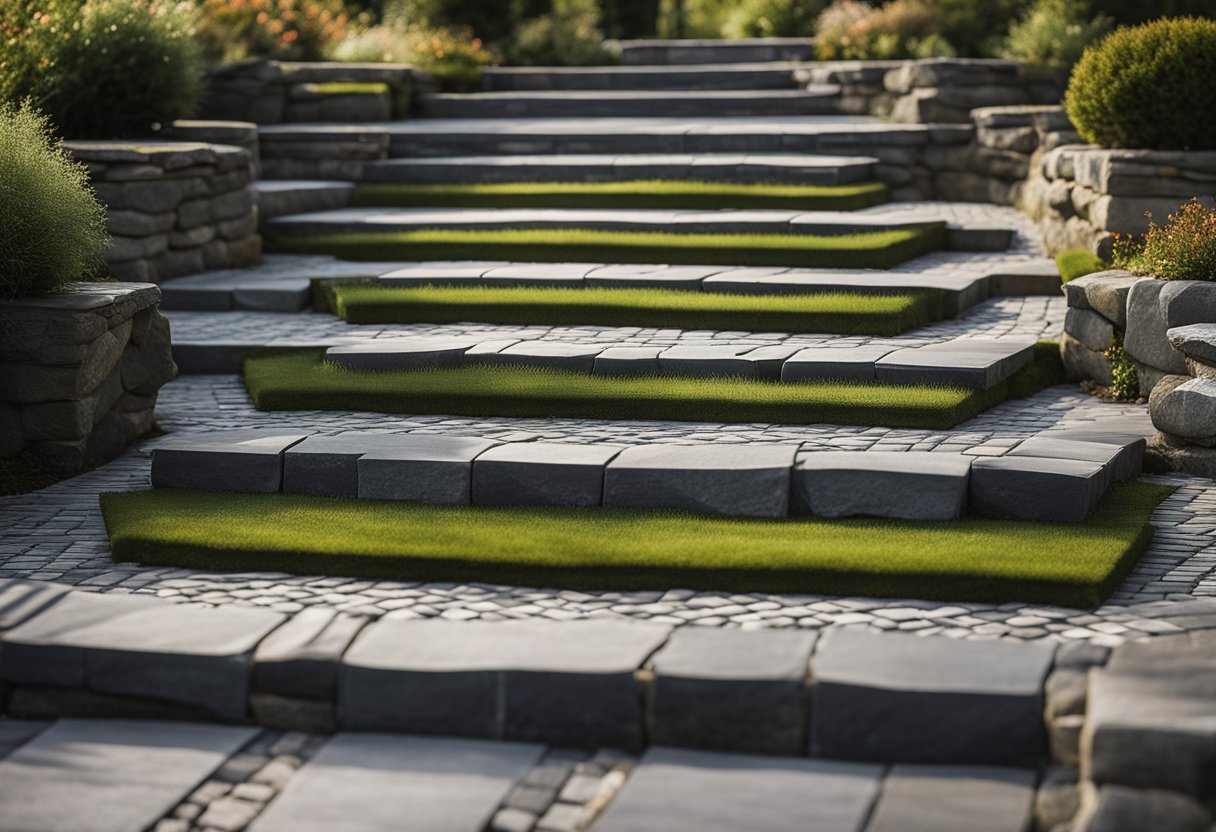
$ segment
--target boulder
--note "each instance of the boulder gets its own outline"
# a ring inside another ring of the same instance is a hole
[[[1132,285],[1127,298],[1127,316],[1125,340],[1125,349],[1131,357],[1149,366],[1166,372],[1179,374],[1187,372],[1183,355],[1172,347],[1166,335],[1169,327],[1160,302],[1162,294],[1168,283],[1151,278],[1142,278]]]
[[[1060,352],[1067,378],[1071,380],[1090,380],[1104,386],[1113,385],[1113,370],[1109,360],[1103,352],[1091,349],[1072,336],[1066,331],[1060,336]]]
[[[1212,366],[1216,366],[1216,316],[1208,323],[1200,323],[1171,327],[1167,332],[1167,338],[1172,346],[1188,358]]]
[[[1154,426],[1163,432],[1205,447],[1216,447],[1216,380],[1208,378],[1190,378],[1182,376],[1168,376],[1155,387],[1149,398],[1149,410]]]
[[[1113,324],[1104,316],[1091,310],[1068,308],[1065,320],[1065,332],[1089,349],[1099,353],[1110,347],[1113,343],[1115,332]]]
[[[1128,272],[1119,269],[1089,274],[1063,284],[1063,288],[1069,308],[1073,308],[1093,310],[1121,328],[1126,325],[1126,309],[1128,295],[1133,284],[1142,279]]]

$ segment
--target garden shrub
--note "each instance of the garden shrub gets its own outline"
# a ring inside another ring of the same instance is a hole
[[[420,27],[451,31],[471,30],[473,36],[487,43],[498,44],[508,40],[518,19],[514,0],[398,0],[386,9],[385,18],[394,17]]]
[[[1210,0],[1154,0],[1150,2],[1143,0],[1091,0],[1092,10],[1112,17],[1116,24],[1125,25],[1142,23],[1152,19],[1190,16],[1199,17],[1216,17],[1216,5]]]
[[[200,0],[197,36],[208,57],[215,62],[255,58],[271,58],[293,60],[319,60],[324,58],[345,38],[350,19],[342,0]]]
[[[952,55],[955,51],[940,34],[941,18],[926,0],[893,0],[880,8],[872,8],[855,0],[837,0],[819,16],[816,43],[817,57],[821,60],[921,58]]]
[[[509,62],[516,65],[534,65],[539,66],[603,64],[609,62],[609,56],[603,46],[602,16],[596,0],[553,0],[552,7],[548,12],[522,21],[517,25],[504,52]]]
[[[1163,226],[1150,219],[1148,232],[1139,239],[1117,234],[1114,246],[1114,260],[1116,267],[1164,280],[1197,280],[1216,281],[1216,209],[1205,206],[1196,197],[1169,216]]]
[[[1066,111],[1083,140],[1106,147],[1156,149],[1216,149],[1216,21],[1192,18],[1158,20],[1138,26],[1117,29],[1097,45],[1087,49],[1075,68],[1065,98]]]
[[[1119,400],[1136,401],[1140,396],[1138,373],[1134,362],[1125,350],[1122,335],[1116,334],[1111,346],[1103,353],[1111,365],[1113,381],[1109,391]]]
[[[47,294],[67,283],[93,277],[108,243],[105,212],[94,195],[85,168],[70,158],[51,134],[48,120],[26,103],[19,108],[0,103],[0,298]]]
[[[828,4],[828,0],[742,0],[737,3],[722,24],[721,35],[730,38],[759,37],[788,37],[809,36],[814,32],[816,19]]]
[[[604,16],[604,24],[607,34],[614,38],[637,38],[653,36],[656,32],[660,4],[658,0],[603,0],[601,5]]]
[[[334,59],[342,61],[409,63],[436,75],[444,90],[462,92],[480,88],[482,68],[494,62],[496,57],[468,27],[430,27],[409,23],[395,15],[341,42],[333,54]]]
[[[1038,65],[1062,67],[1070,67],[1078,61],[1086,48],[1108,33],[1113,25],[1113,19],[1103,14],[1092,15],[1088,0],[1037,0],[1011,28],[1003,52],[1008,57]]]
[[[938,35],[951,46],[954,53],[967,57],[987,57],[997,54],[1006,37],[1012,22],[1020,18],[1032,0],[926,0],[939,22]]]
[[[35,4],[18,0],[0,14],[6,49],[0,69],[0,100],[14,103],[29,98],[48,115],[62,135],[75,138],[114,137],[148,134],[154,125],[192,114],[201,91],[204,76],[198,45],[190,34],[195,20],[188,7],[151,0],[88,0],[82,6],[75,0],[44,0]]]

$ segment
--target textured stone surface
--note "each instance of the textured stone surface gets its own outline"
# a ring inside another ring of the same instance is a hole
[[[1115,330],[1112,322],[1100,314],[1091,310],[1070,308],[1067,314],[1065,322],[1065,331],[1082,343],[1087,348],[1097,352],[1101,352],[1109,348],[1113,342]]]
[[[898,350],[876,361],[875,365],[877,380],[899,384],[920,384],[958,386],[980,389],[989,389],[1032,361],[1034,343],[1023,339],[958,339],[953,341],[911,349]]]
[[[1114,786],[1105,786],[1096,790],[1090,805],[1083,809],[1072,829],[1076,832],[1139,832],[1143,830],[1169,830],[1173,832],[1209,832],[1212,818],[1201,805],[1183,795],[1166,791],[1138,790]]]
[[[1015,456],[998,458],[980,458],[972,463],[968,500],[973,509],[1026,520],[1080,522],[1086,517],[1104,493],[1111,477],[1111,470],[1104,463],[1073,460]]]
[[[1167,332],[1167,337],[1173,347],[1187,356],[1200,362],[1210,365],[1216,365],[1216,323],[1202,323],[1183,326],[1171,327]]]
[[[330,347],[326,352],[327,360],[342,367],[359,370],[403,370],[455,366],[459,364],[467,350],[476,345],[476,341],[468,338],[439,336],[433,337],[403,338]]]
[[[1007,456],[1083,461],[1102,464],[1109,471],[1111,480],[1122,480],[1138,476],[1141,471],[1145,442],[1143,438],[1122,439],[1112,434],[1106,442],[1077,438],[1071,438],[1066,435],[1053,436],[1050,431],[1023,441],[1009,451]]]
[[[306,608],[293,616],[259,643],[253,655],[252,686],[258,692],[269,692],[291,697],[336,700],[338,673],[343,654],[369,619],[321,608]]]
[[[871,346],[845,349],[811,348],[800,350],[783,363],[780,380],[787,382],[818,379],[874,381],[876,377],[875,362],[895,351],[892,347]]]
[[[1132,285],[1142,279],[1125,271],[1115,270],[1089,274],[1072,280],[1063,284],[1063,291],[1071,308],[1092,310],[1121,328],[1125,328],[1127,319],[1127,299]]]
[[[489,505],[530,505],[597,506],[602,504],[605,466],[625,447],[599,444],[593,446],[539,442],[501,445],[480,455],[473,463],[472,484],[472,503]]]
[[[353,498],[358,496],[358,459],[372,450],[390,451],[395,447],[400,447],[403,441],[399,435],[349,431],[333,435],[313,435],[286,449],[283,456],[282,490],[287,493]]]
[[[963,455],[884,452],[857,453],[825,450],[801,455],[792,475],[791,513],[828,517],[843,517],[861,515],[915,519],[951,519],[959,517],[965,511],[971,458]]]
[[[155,487],[269,493],[280,491],[282,486],[283,452],[306,438],[307,434],[296,431],[267,429],[246,429],[174,438],[157,447],[153,455],[151,481]]]
[[[1154,388],[1149,400],[1149,410],[1154,426],[1163,432],[1205,447],[1216,447],[1216,379],[1202,378],[1189,378],[1179,381],[1182,376],[1168,376]]]
[[[1151,278],[1142,278],[1132,285],[1127,298],[1127,318],[1124,344],[1127,352],[1131,357],[1158,370],[1178,374],[1186,373],[1186,368],[1182,354],[1172,347],[1167,337],[1167,332],[1170,327],[1160,303],[1162,293],[1168,283]]]
[[[361,498],[405,500],[433,503],[467,504],[470,500],[473,459],[498,443],[488,440],[438,435],[399,435],[391,446],[376,447],[358,459],[358,493]]]
[[[866,827],[866,832],[1019,832],[1031,828],[1035,795],[1036,771],[1011,768],[895,765],[883,781],[882,794]]]

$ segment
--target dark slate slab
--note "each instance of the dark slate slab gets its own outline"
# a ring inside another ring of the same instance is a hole
[[[884,780],[881,796],[866,828],[866,832],[1024,832],[1033,826],[1037,771],[999,767],[968,767],[913,765],[895,765]]]
[[[885,762],[962,763],[1025,766],[1037,765],[1046,752],[1042,688],[1054,655],[1055,645],[997,640],[971,641],[836,628],[823,637],[812,664],[813,685],[810,748],[812,756]]]
[[[326,352],[326,360],[346,369],[376,371],[452,367],[460,364],[466,351],[478,343],[478,339],[454,336],[432,336],[426,337],[381,338],[369,339],[359,343],[346,344],[330,347]]]
[[[282,487],[282,453],[305,439],[308,433],[262,429],[248,429],[172,437],[153,449],[151,482],[154,487],[259,493],[277,493]]]
[[[485,452],[474,460],[472,478],[472,503],[488,505],[523,505],[598,506],[602,504],[605,467],[624,447],[616,445],[585,445],[539,442],[504,444]]]
[[[329,608],[310,607],[296,613],[284,624],[264,638],[254,651],[252,685],[255,692],[267,692],[289,697],[328,700],[336,700],[338,675],[342,656],[353,640],[370,619],[365,617],[348,615]]]
[[[828,379],[842,379],[873,382],[876,378],[875,362],[894,351],[893,347],[871,346],[844,348],[807,348],[799,351],[782,364],[781,380],[789,382]]]
[[[667,626],[618,620],[467,622],[435,620],[382,620],[367,627],[347,652],[340,674],[339,721],[344,728],[537,741],[563,745],[640,748],[643,742],[641,701],[633,675],[671,633]]]
[[[0,674],[6,681],[26,685],[83,688],[99,693],[141,697],[202,707],[222,719],[242,720],[247,712],[251,655],[258,642],[283,621],[284,614],[260,608],[227,606],[212,608],[176,603],[153,597],[74,592],[41,614],[4,634],[0,662]]]
[[[514,784],[539,760],[543,749],[537,745],[375,734],[341,733],[334,737],[288,781],[282,792],[249,828],[251,832],[379,832],[468,832],[483,829]]]
[[[472,465],[475,458],[498,443],[476,438],[422,434],[402,434],[392,446],[384,445],[369,451],[357,461],[359,498],[403,500],[433,503],[466,504],[470,502]]]
[[[616,457],[606,468],[604,505],[613,507],[669,509],[747,516],[779,517],[787,515],[790,501],[790,474],[797,448],[793,445],[702,445],[689,446],[663,445],[630,447]]]
[[[1031,363],[1033,358],[1034,340],[1021,338],[987,339],[960,338],[952,341],[920,347],[897,350],[875,362],[877,380],[898,384],[920,384],[958,386],[981,390],[989,389]]]
[[[798,755],[803,751],[807,726],[810,658],[818,633],[769,629],[751,630],[681,627],[652,659],[653,679],[647,705],[648,736],[653,744],[760,753]]]
[[[0,762],[0,829],[16,832],[120,832],[149,829],[256,733],[252,728],[157,721],[95,720],[63,719]]]
[[[687,345],[671,347],[658,354],[659,370],[665,374],[691,377],[728,376],[755,377],[757,373],[757,365],[743,356],[755,348],[754,346]]]
[[[523,341],[496,352],[478,356],[478,362],[482,363],[538,367],[580,372],[592,372],[597,356],[606,349],[605,345],[588,345],[546,341]]]
[[[1138,476],[1141,471],[1145,441],[1142,437],[1121,443],[1112,437],[1109,442],[1083,441],[1044,433],[1024,440],[1006,453],[1010,457],[1030,457],[1081,461],[1102,464],[1107,470],[1110,481],[1126,479]]]
[[[792,830],[813,830],[817,832],[859,832],[877,795],[882,771],[880,767],[851,763],[659,748],[651,748],[594,826],[595,832],[637,832],[641,830],[663,830],[667,832],[704,832],[708,830],[747,830],[751,832],[788,832]]]
[[[1026,520],[1068,522],[1081,522],[1103,496],[1111,477],[1111,471],[1102,463],[1072,460],[1014,456],[991,458],[976,458],[971,467],[969,498],[972,509]]]
[[[1156,432],[1150,422],[1143,430],[1129,429],[1117,426],[1107,426],[1104,419],[1102,424],[1093,427],[1075,426],[1052,429],[1039,434],[1036,439],[1046,439],[1074,442],[1085,442],[1120,447],[1124,452],[1118,456],[1113,467],[1115,479],[1120,480],[1137,476],[1143,471],[1143,459],[1147,444],[1146,437]]]
[[[353,498],[358,496],[358,459],[373,449],[391,449],[399,444],[399,434],[380,434],[361,431],[348,431],[334,435],[313,435],[287,449],[283,458],[283,492],[288,493]]]
[[[860,515],[913,519],[955,519],[965,512],[971,457],[947,453],[815,451],[801,455],[793,471],[791,513],[831,517],[842,517]]]

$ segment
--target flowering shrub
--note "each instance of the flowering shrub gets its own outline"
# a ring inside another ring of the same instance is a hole
[[[1216,280],[1216,210],[1206,206],[1195,197],[1176,213],[1169,215],[1164,225],[1159,225],[1150,218],[1149,231],[1140,239],[1129,236],[1117,236],[1114,246],[1114,262],[1117,267],[1163,280]]]
[[[879,8],[872,8],[855,0],[837,0],[819,16],[815,51],[819,60],[872,59],[893,59],[944,56],[955,54],[953,48],[939,34],[941,18],[925,0],[894,0]]]
[[[391,62],[408,63],[435,74],[445,90],[464,91],[477,89],[480,84],[482,68],[494,62],[495,57],[468,28],[431,28],[408,24],[399,18],[394,17],[352,36],[336,48],[333,57],[341,61]]]
[[[562,65],[591,65],[609,63],[609,57],[603,48],[602,16],[597,0],[553,0],[551,8],[547,13],[521,21],[515,29],[505,50],[506,56],[512,64],[541,66]]]
[[[1091,15],[1088,0],[1037,0],[1024,17],[1012,26],[1004,50],[1005,56],[1035,64],[1049,66],[1070,67],[1078,61],[1086,48],[1106,34],[1112,28],[1113,20],[1104,14]]]
[[[350,19],[341,0],[200,0],[200,17],[197,34],[209,58],[216,61],[227,61],[258,57],[298,60],[321,60],[345,38]]]

